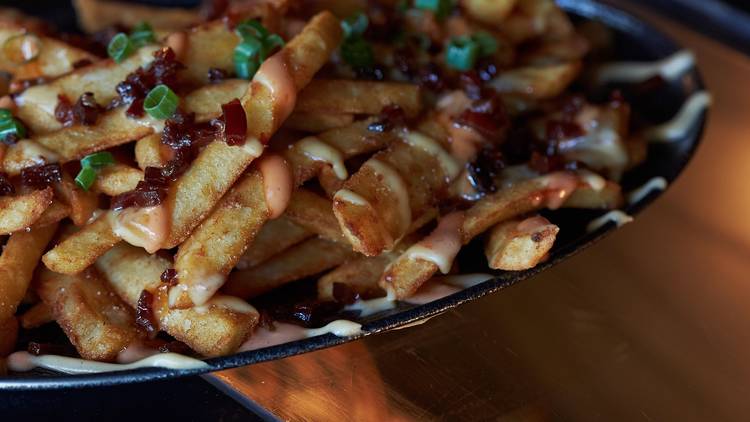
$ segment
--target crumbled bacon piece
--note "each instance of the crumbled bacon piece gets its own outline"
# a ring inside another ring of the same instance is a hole
[[[0,172],[0,196],[11,195],[15,193],[15,189],[13,185],[10,181],[7,174],[3,172]]]
[[[221,106],[223,114],[221,118],[223,130],[223,137],[225,142],[229,145],[240,145],[244,144],[247,133],[247,117],[241,103],[238,99],[234,100]]]
[[[561,141],[575,138],[585,135],[584,131],[579,124],[572,121],[554,120],[549,120],[546,125],[545,132],[546,142],[550,145],[555,145]]]
[[[55,182],[60,182],[62,179],[62,170],[60,164],[47,164],[45,165],[40,165],[24,168],[21,172],[21,180],[23,185],[38,189],[43,189]]]
[[[504,134],[509,126],[509,120],[502,103],[496,95],[491,96],[474,101],[470,109],[463,112],[457,119],[457,123],[463,125],[468,126],[476,130],[481,134],[493,141],[498,141]]]
[[[95,100],[92,92],[86,92],[79,97],[75,104],[71,104],[70,100],[65,95],[58,95],[58,103],[55,109],[55,118],[66,127],[81,124],[88,126],[94,125],[98,119],[99,115],[103,109]]]
[[[155,58],[147,68],[141,67],[128,75],[124,81],[119,83],[116,87],[116,91],[119,97],[116,101],[116,105],[125,104],[132,104],[138,101],[142,102],[150,90],[154,87],[160,84],[164,84],[174,88],[177,83],[177,72],[185,67],[178,61],[174,52],[170,47],[164,47],[153,54]],[[128,115],[138,117],[142,116],[142,104],[137,107],[131,106],[128,110]]]
[[[406,115],[403,109],[397,105],[388,105],[383,108],[378,121],[371,123],[368,127],[368,131],[381,133],[389,131],[396,127],[406,125]]]
[[[116,210],[132,207],[142,208],[160,205],[166,197],[169,183],[169,178],[164,175],[162,169],[154,167],[147,167],[144,172],[144,180],[139,182],[134,190],[120,194],[112,198],[111,203],[111,209]]]
[[[177,284],[177,271],[173,268],[169,268],[162,273],[160,277],[160,281],[170,286],[173,286]]]
[[[151,336],[155,335],[157,331],[157,324],[153,309],[153,303],[154,297],[152,293],[146,290],[143,290],[140,295],[135,308],[136,312],[136,316],[135,320],[136,324],[144,329]]]
[[[496,191],[497,187],[494,180],[498,176],[505,166],[504,156],[498,148],[487,147],[482,149],[475,160],[467,165],[469,179],[473,187],[481,193],[491,193]]]

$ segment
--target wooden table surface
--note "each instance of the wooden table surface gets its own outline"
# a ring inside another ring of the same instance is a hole
[[[750,416],[750,209],[750,58],[687,29],[649,14],[645,17],[694,51],[714,102],[704,141],[694,161],[665,195],[630,224],[587,251],[534,278],[409,329],[388,333],[334,348],[292,358],[219,373],[213,377],[283,419],[310,420],[515,420],[739,420]]]

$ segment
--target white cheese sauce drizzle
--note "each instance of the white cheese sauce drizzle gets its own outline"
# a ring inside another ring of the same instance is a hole
[[[12,353],[7,359],[7,364],[10,371],[23,372],[39,367],[69,374],[87,374],[103,372],[121,371],[139,368],[155,367],[184,370],[204,368],[208,366],[204,361],[175,353],[159,353],[131,363],[125,364],[106,363],[55,355],[44,355],[36,356],[24,351]]]
[[[675,81],[695,66],[695,56],[689,51],[685,50],[681,50],[661,60],[653,62],[622,62],[610,63],[602,66],[597,72],[596,79],[599,84],[603,84],[616,82],[623,83],[636,83],[645,81],[653,77],[659,76],[667,81]]]
[[[593,220],[588,224],[587,229],[588,232],[592,232],[597,230],[605,225],[610,222],[614,222],[618,228],[625,224],[629,223],[633,221],[633,217],[620,210],[612,210],[601,216]]]
[[[667,181],[662,177],[654,177],[648,181],[643,185],[628,194],[628,203],[633,204],[639,202],[649,195],[652,191],[662,191],[666,189],[668,185]]]
[[[363,333],[361,324],[347,320],[336,320],[320,328],[308,329],[292,324],[275,322],[272,330],[264,327],[258,328],[247,341],[240,346],[239,352],[254,350],[312,337],[323,335],[331,333],[339,337],[346,337],[355,336]]]
[[[705,91],[699,91],[692,94],[672,119],[666,122],[650,128],[645,133],[646,139],[652,142],[674,142],[684,139],[703,113],[712,104],[712,98],[710,94]]]

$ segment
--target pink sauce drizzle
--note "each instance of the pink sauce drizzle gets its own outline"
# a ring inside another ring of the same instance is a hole
[[[570,173],[559,172],[546,175],[548,191],[544,199],[548,208],[553,210],[560,208],[576,189],[578,185],[578,178]]]
[[[283,51],[267,59],[261,66],[255,76],[253,81],[264,85],[272,94],[274,98],[275,110],[279,121],[284,121],[290,116],[296,106],[297,96],[297,88],[293,77],[290,72],[286,57]]]
[[[442,273],[446,273],[450,271],[452,264],[462,245],[462,228],[464,220],[464,212],[454,212],[447,215],[440,220],[436,229],[428,236],[408,250],[408,254],[412,257],[426,260],[432,262],[438,266]]]
[[[288,164],[284,158],[274,154],[264,155],[259,162],[258,167],[262,175],[266,202],[269,209],[271,219],[275,219],[282,215],[289,203],[293,189],[293,177]]]
[[[519,223],[516,229],[521,233],[528,233],[530,234],[535,232],[541,228],[551,224],[546,218],[539,216],[535,216],[526,219]]]

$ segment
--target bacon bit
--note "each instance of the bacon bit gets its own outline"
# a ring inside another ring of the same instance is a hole
[[[152,293],[143,289],[135,307],[136,313],[135,323],[147,332],[149,336],[155,336],[157,332],[157,326],[155,316],[153,310],[153,303],[154,297]]]
[[[221,118],[223,129],[223,137],[225,142],[229,145],[244,145],[247,132],[247,118],[243,107],[238,98],[221,106],[223,113]]]
[[[397,105],[388,105],[383,108],[380,115],[379,120],[368,125],[368,130],[372,132],[384,133],[391,130],[395,127],[404,126],[406,125],[406,115],[403,109]]]
[[[144,172],[144,180],[139,182],[133,191],[123,193],[112,198],[110,207],[114,210],[118,210],[126,208],[135,207],[141,208],[160,205],[166,197],[168,192],[169,179],[163,173],[162,169],[154,167],[147,167]]]
[[[470,109],[463,112],[457,119],[457,124],[468,126],[476,130],[481,134],[493,141],[499,141],[504,135],[510,125],[510,121],[500,100],[495,94],[489,97],[474,101]]]
[[[70,100],[65,95],[58,95],[58,103],[55,109],[55,117],[58,122],[62,123],[64,127],[69,127],[74,125],[81,124],[88,126],[94,125],[98,119],[100,113],[104,109],[95,101],[93,93],[87,92],[80,96],[75,104],[71,104]]]
[[[474,162],[467,164],[469,179],[473,187],[481,193],[492,193],[497,191],[497,187],[494,180],[498,176],[505,166],[504,156],[499,149],[491,147],[486,147],[481,150]]]
[[[116,88],[119,98],[114,101],[113,105],[118,106],[124,104],[132,104],[127,112],[128,116],[135,117],[142,117],[143,113],[142,101],[153,87],[160,84],[165,84],[174,90],[177,83],[177,72],[185,67],[184,65],[177,60],[176,55],[171,48],[166,47],[159,50],[154,53],[155,58],[147,68],[141,67],[128,75],[124,81],[119,83]],[[140,105],[136,103],[140,101]]]
[[[177,284],[177,272],[174,268],[171,268],[167,269],[161,274],[160,279],[161,282],[166,284],[171,287]]]
[[[331,317],[342,308],[342,304],[331,301],[321,301],[313,299],[309,299],[301,302],[290,305],[286,304],[277,306],[270,311],[274,320],[300,324],[307,327],[320,326],[330,321]]]
[[[559,142],[565,140],[577,138],[583,136],[585,133],[579,124],[572,121],[555,120],[551,120],[547,122],[545,130],[545,140],[550,147],[556,147]]]
[[[43,189],[56,182],[60,182],[62,179],[62,170],[60,164],[47,164],[45,165],[40,165],[24,168],[21,172],[21,179],[23,185],[38,189]]]
[[[208,70],[208,79],[210,83],[214,84],[219,83],[229,78],[229,73],[225,70],[213,67]]]
[[[11,195],[15,193],[15,189],[12,183],[11,183],[7,174],[3,172],[0,172],[0,196]]]

